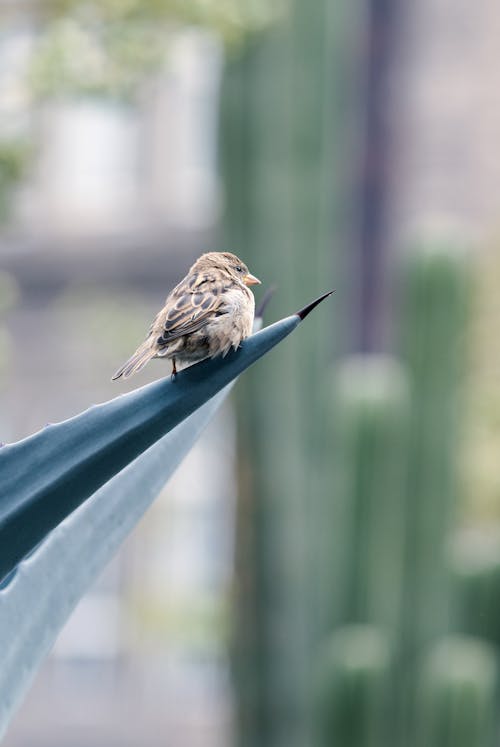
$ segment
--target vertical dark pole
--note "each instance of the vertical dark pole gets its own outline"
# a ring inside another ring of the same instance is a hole
[[[386,273],[385,228],[389,174],[388,115],[390,111],[389,90],[389,75],[394,58],[393,54],[396,26],[396,3],[392,0],[368,0],[367,11],[369,15],[364,62],[365,72],[365,105],[364,144],[360,167],[359,196],[360,209],[359,260],[357,270],[359,274],[359,295],[357,301],[358,327],[354,344],[360,352],[374,352],[383,348],[384,291],[386,291]]]

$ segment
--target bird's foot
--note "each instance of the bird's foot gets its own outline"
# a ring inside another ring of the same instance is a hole
[[[175,358],[172,358],[172,367],[171,380],[173,383],[176,379],[177,375],[177,371]]]

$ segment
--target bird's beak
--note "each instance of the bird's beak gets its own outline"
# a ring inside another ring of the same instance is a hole
[[[261,284],[261,281],[250,273],[247,273],[243,278],[243,280],[244,284],[248,286],[256,284]]]

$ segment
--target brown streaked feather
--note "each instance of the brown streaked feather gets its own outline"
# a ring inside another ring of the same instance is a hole
[[[174,289],[172,296],[168,298],[164,308],[157,317],[151,329],[151,335],[156,335],[155,345],[162,347],[183,336],[198,331],[216,314],[222,312],[225,304],[223,294],[228,288],[231,283],[223,283],[215,276],[202,273],[194,275],[194,280],[189,276]]]

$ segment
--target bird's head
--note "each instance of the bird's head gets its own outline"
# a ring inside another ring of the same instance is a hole
[[[216,269],[243,284],[247,286],[261,283],[261,281],[249,272],[247,265],[235,255],[229,252],[211,252],[202,255],[192,268],[201,271],[208,269]]]

